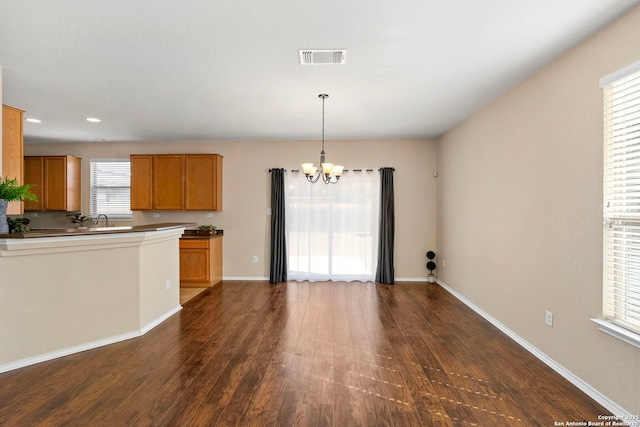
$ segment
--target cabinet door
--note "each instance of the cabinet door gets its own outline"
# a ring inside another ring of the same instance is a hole
[[[2,146],[2,178],[17,179],[19,184],[23,184],[23,144],[23,111],[8,106],[2,105],[2,139],[0,142]],[[8,206],[6,214],[19,214],[23,213],[23,204],[20,202],[11,202]]]
[[[37,202],[29,201],[25,201],[24,206],[24,210],[44,210],[44,157],[24,157],[24,179],[25,183],[32,184],[31,190],[39,200]]]
[[[204,239],[180,239],[180,278],[181,282],[210,282],[210,260],[209,241]]]
[[[153,157],[153,193],[154,209],[163,210],[183,210],[183,173],[184,155],[158,155]]]
[[[45,183],[44,206],[45,210],[66,210],[66,184],[67,180],[66,161],[66,157],[44,157],[44,179]]]
[[[65,180],[65,187],[63,190],[65,193],[65,202],[64,211],[79,211],[81,208],[81,159],[73,156],[65,156],[64,158],[66,171]]]
[[[209,154],[195,155],[185,155],[185,210],[220,210],[218,200],[221,196],[221,192],[218,188],[219,183],[218,176],[219,172],[218,161],[220,156]]]
[[[130,155],[131,169],[131,210],[150,210],[153,208],[152,199],[152,192],[153,180],[152,175],[153,171],[152,160],[152,156],[148,155]]]

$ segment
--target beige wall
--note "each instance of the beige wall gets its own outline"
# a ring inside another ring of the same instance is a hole
[[[273,167],[298,168],[302,160],[319,162],[320,141],[223,141],[192,143],[181,142],[147,143],[127,143],[105,142],[65,144],[25,144],[25,155],[43,155],[64,154],[75,155],[82,158],[83,194],[83,212],[89,213],[89,158],[125,158],[134,153],[218,153],[224,156],[224,211],[213,213],[213,218],[207,218],[204,212],[160,212],[160,218],[153,218],[151,213],[135,213],[135,224],[172,221],[188,221],[203,224],[211,223],[224,230],[224,277],[228,279],[239,278],[268,278],[270,218],[265,212],[270,205],[270,177],[268,170]],[[426,280],[425,253],[436,246],[436,179],[432,176],[436,168],[436,140],[419,140],[360,140],[326,141],[327,160],[343,163],[347,168],[377,168],[385,166],[395,167],[396,243],[396,279]],[[66,227],[69,223],[63,214],[38,213],[37,217],[31,218],[33,227],[53,225]],[[251,262],[254,255],[258,256],[258,263]]]
[[[630,13],[438,139],[438,231],[439,279],[585,382],[631,413],[640,414],[640,350],[598,331],[590,319],[601,316],[602,290],[602,95],[598,82],[600,78],[640,59],[640,7]],[[545,309],[554,313],[554,327],[545,325]]]

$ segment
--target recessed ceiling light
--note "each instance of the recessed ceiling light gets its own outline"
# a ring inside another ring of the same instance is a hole
[[[34,118],[26,118],[26,121],[33,123],[41,123],[41,120]]]
[[[101,122],[101,119],[91,117],[87,117],[86,120],[87,121],[95,123],[97,123]]]

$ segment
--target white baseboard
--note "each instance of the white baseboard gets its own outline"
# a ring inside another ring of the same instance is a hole
[[[182,307],[178,305],[151,322],[144,326],[139,330],[125,333],[110,337],[105,338],[82,344],[31,357],[26,358],[0,365],[0,373],[6,372],[62,357],[81,352],[112,344],[130,339],[139,337],[145,334],[168,318],[182,309]]]
[[[462,295],[438,279],[437,283],[441,286],[457,299],[466,305],[516,342],[548,366],[566,379],[613,414],[624,417],[629,417],[633,414],[631,414],[594,388],[558,363],[524,339],[486,312]],[[629,426],[640,426],[640,423],[629,422]]]
[[[152,329],[160,324],[173,315],[182,310],[182,306],[180,305],[175,306],[175,307],[141,328],[139,336],[141,336],[145,334]]]

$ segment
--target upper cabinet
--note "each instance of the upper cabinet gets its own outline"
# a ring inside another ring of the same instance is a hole
[[[222,156],[216,155],[200,155],[190,154],[185,156],[185,166],[184,170],[185,174],[185,210],[210,210],[222,211]]]
[[[160,210],[180,210],[184,209],[184,199],[183,195],[185,186],[184,179],[184,155],[164,155],[153,157],[153,181],[152,194],[153,208]]]
[[[203,210],[222,211],[222,156],[215,154],[166,154],[164,155],[131,155],[131,210]]]
[[[23,176],[23,111],[3,104],[2,109],[2,178],[17,179],[19,184],[25,183]],[[19,202],[13,202],[8,204],[7,214],[23,214],[23,203]]]
[[[26,156],[24,160],[24,172],[25,182],[33,184],[32,191],[38,198],[38,202],[25,201],[25,210],[64,211],[73,211],[80,210],[81,202],[81,159],[71,156]]]
[[[130,198],[131,202],[131,210],[149,210],[153,209],[152,199],[153,177],[153,160],[151,155],[130,155],[130,161],[131,175],[130,188],[131,194]]]

